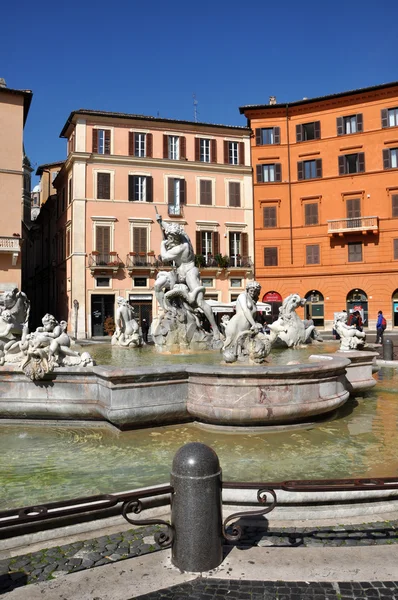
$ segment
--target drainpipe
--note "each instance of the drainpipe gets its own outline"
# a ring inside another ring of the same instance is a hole
[[[289,201],[290,227],[290,256],[291,264],[293,264],[293,234],[292,211],[292,203],[291,180],[291,175],[290,152],[290,146],[289,125],[288,104],[286,104],[286,115],[287,137],[288,164],[288,179]]]

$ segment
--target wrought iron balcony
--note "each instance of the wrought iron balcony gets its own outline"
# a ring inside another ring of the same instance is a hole
[[[230,256],[229,258],[228,269],[238,268],[243,269],[249,269],[253,268],[253,263],[250,256],[243,256],[237,255],[235,256]]]
[[[251,258],[247,256],[235,255],[237,256],[229,256],[218,254],[214,256],[210,254],[206,255],[197,254],[195,257],[195,262],[199,269],[221,269],[251,269],[253,265]]]
[[[159,255],[155,255],[154,252],[130,252],[126,258],[126,267],[129,272],[136,269],[151,269],[172,268],[172,261],[163,261]]]
[[[18,237],[12,237],[0,236],[0,253],[7,253],[12,255],[12,266],[15,266],[17,264],[18,256],[21,251],[21,239]]]
[[[180,204],[180,206],[172,205],[174,204],[169,204],[168,207],[168,215],[171,216],[177,216],[182,217],[183,215],[183,208]]]
[[[328,220],[328,234],[338,234],[358,232],[378,232],[378,216],[367,216],[365,217],[359,217],[340,219],[332,220]]]
[[[89,267],[93,273],[94,272],[100,270],[111,270],[114,272],[118,272],[116,271],[124,265],[120,258],[116,252],[102,253],[97,252],[93,251],[89,256]]]

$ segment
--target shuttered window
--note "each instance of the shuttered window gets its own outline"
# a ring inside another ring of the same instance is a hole
[[[398,126],[398,107],[393,107],[395,108],[386,109],[382,109],[381,112],[381,119],[382,127],[384,128]]]
[[[229,182],[229,206],[234,207],[240,207],[241,205],[241,184],[238,182]]]
[[[318,225],[319,221],[318,210],[318,203],[309,203],[304,205],[305,223],[306,226],[311,225]]]
[[[281,171],[281,163],[276,163],[274,164],[269,164],[257,165],[256,171],[257,173],[257,182],[259,183],[280,182],[282,178]]]
[[[383,149],[383,168],[386,169],[398,168],[398,148],[391,148],[387,149]]]
[[[111,173],[103,173],[99,172],[97,175],[97,199],[102,199],[109,200],[111,197],[110,193],[111,181]]]
[[[255,130],[256,142],[257,146],[261,145],[265,145],[280,144],[280,127],[272,127],[270,128],[258,128]]]
[[[105,154],[110,155],[110,146],[111,134],[110,130],[104,129],[92,129],[92,153]]]
[[[394,260],[398,260],[398,239],[394,239],[393,242],[393,252]]]
[[[267,247],[265,248],[264,249],[264,266],[277,266],[278,264],[278,248],[276,247]]]
[[[148,176],[143,176],[129,175],[128,186],[129,201],[149,202],[153,202],[153,178]]]
[[[320,121],[316,121],[308,123],[296,125],[296,142],[308,141],[311,140],[320,139],[321,135],[321,126]]]
[[[297,165],[298,180],[321,178],[322,176],[322,159],[315,159],[317,160],[299,161]]]
[[[365,155],[362,151],[361,153],[352,154],[339,156],[338,159],[339,175],[352,174],[356,173],[365,172]]]
[[[320,248],[318,244],[314,244],[316,245],[307,245],[306,248],[306,263],[307,265],[316,264],[320,264]]]
[[[348,199],[346,202],[346,208],[347,218],[356,218],[361,217],[361,202],[360,198],[356,198],[358,199]]]
[[[363,114],[356,114],[348,116],[341,117],[337,117],[336,121],[337,135],[347,135],[355,133],[363,132]]]
[[[348,246],[348,262],[362,262],[363,258],[362,257],[362,243],[349,243]]]
[[[398,218],[398,194],[394,194],[391,196],[392,204],[392,217],[396,218],[397,216]]]
[[[147,234],[148,230],[144,227],[133,227],[133,252],[139,253],[139,252],[143,253],[147,253]]]
[[[268,207],[264,207],[263,210],[263,224],[264,228],[275,228],[277,225],[277,211],[276,206],[270,206]]]
[[[111,251],[111,247],[110,243],[111,239],[111,228],[108,226],[102,226],[96,225],[95,231],[96,239],[96,251],[102,254],[107,254]]]
[[[212,181],[208,180],[200,180],[200,204],[203,205],[212,205]]]

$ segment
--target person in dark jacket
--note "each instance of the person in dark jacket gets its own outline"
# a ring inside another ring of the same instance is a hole
[[[144,319],[146,318],[142,319],[141,327],[143,339],[144,343],[148,343],[148,339],[149,325],[146,319]]]
[[[378,312],[378,317],[376,325],[376,329],[377,333],[376,338],[376,344],[381,343],[379,344],[383,344],[383,338],[384,332],[386,325],[386,321],[381,310],[379,311]]]

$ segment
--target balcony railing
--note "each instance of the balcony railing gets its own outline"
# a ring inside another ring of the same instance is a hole
[[[123,264],[120,258],[116,252],[102,253],[92,252],[89,256],[89,266],[91,270],[102,269],[111,269],[116,272]]]
[[[20,238],[16,237],[10,237],[0,236],[0,252],[7,252],[9,253],[20,252],[20,242],[21,242]]]
[[[242,256],[236,255],[238,256],[231,256],[229,257],[229,261],[228,268],[251,268],[253,267],[253,263],[250,256]]]
[[[173,265],[171,261],[165,261],[161,259],[160,255],[156,255],[152,252],[147,253],[143,252],[132,253],[133,252],[126,256],[126,268],[130,270],[138,268],[169,268]]]
[[[247,256],[242,256],[238,255],[234,256],[228,256],[219,254],[214,256],[210,254],[206,255],[196,254],[195,259],[196,265],[201,269],[211,268],[222,269],[241,268],[243,269],[252,268],[253,264],[251,258]]]
[[[169,204],[168,207],[168,215],[171,216],[183,216],[183,207],[181,206],[176,206],[172,204]]]
[[[333,234],[359,232],[365,232],[369,231],[378,232],[378,216],[367,216],[365,217],[359,217],[331,220],[328,221],[328,233]]]

